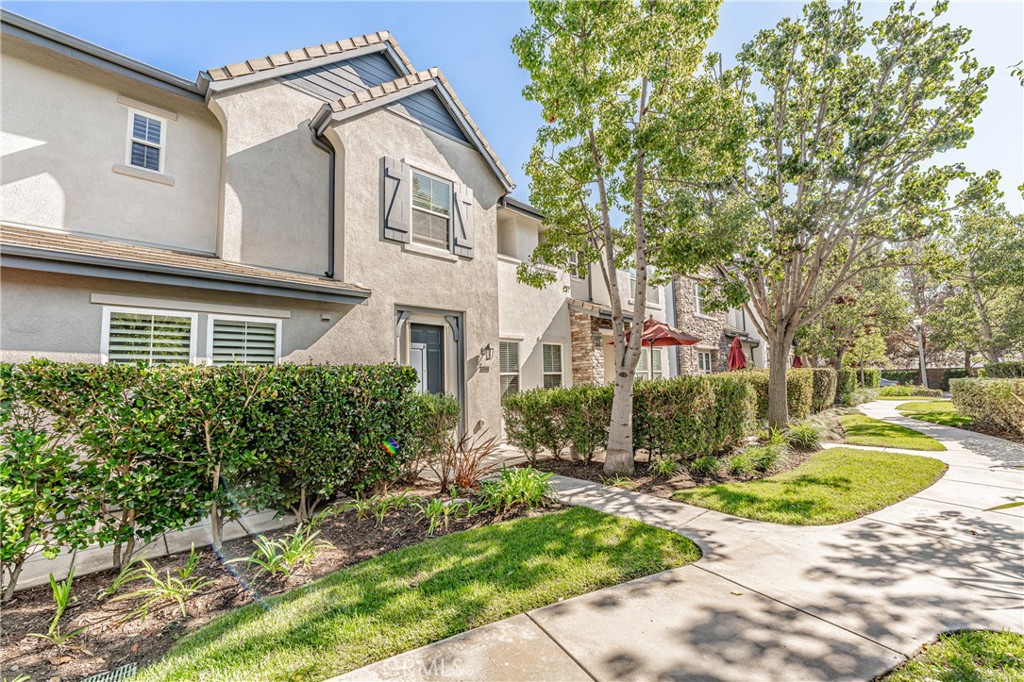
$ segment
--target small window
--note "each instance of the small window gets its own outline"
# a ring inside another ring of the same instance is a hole
[[[193,362],[195,355],[195,340],[196,318],[194,314],[144,310],[114,309],[104,309],[104,328],[101,343],[102,362],[130,363],[141,362],[148,364],[176,364]]]
[[[648,298],[648,302],[653,305],[660,306],[661,304],[661,288],[656,286],[649,286],[647,294]]]
[[[166,131],[166,123],[161,119],[134,111],[129,111],[128,150],[128,165],[159,173],[163,172],[163,153]]]
[[[499,366],[501,390],[502,396],[519,391],[519,374],[520,370],[519,359],[519,343],[514,341],[499,341]]]
[[[700,373],[712,373],[712,357],[710,352],[698,352],[698,368]]]
[[[660,348],[642,347],[641,352],[640,359],[637,365],[636,379],[650,378],[653,368],[653,376],[657,378],[662,375],[662,352]]]
[[[698,314],[704,314],[703,293],[701,284],[695,282],[693,286],[694,290],[694,311]]]
[[[412,237],[415,242],[448,250],[451,218],[451,209],[453,189],[451,183],[414,171],[412,175]]]
[[[280,323],[275,321],[229,317],[209,316],[209,358],[213,365],[221,365],[234,363],[275,364],[279,357]]]
[[[563,386],[562,361],[562,345],[558,344],[543,344],[543,384],[544,388],[556,388]]]
[[[661,306],[661,294],[660,287],[647,285],[647,302],[652,305]],[[637,287],[637,279],[635,270],[630,270],[629,274],[630,278],[629,288],[629,294],[630,300],[635,300],[635,296]],[[651,269],[648,267],[648,282],[652,275]]]

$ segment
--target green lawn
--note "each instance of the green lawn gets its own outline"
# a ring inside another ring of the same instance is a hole
[[[674,500],[742,517],[771,522],[795,525],[822,525],[846,522],[891,505],[933,484],[944,471],[945,465],[938,460],[918,456],[843,448],[831,448],[814,454],[812,458],[792,470],[766,479],[748,482],[720,484],[675,492]]]
[[[848,414],[840,416],[840,422],[846,433],[845,443],[875,447],[888,447],[928,451],[942,451],[946,449],[940,442],[915,430],[868,417],[860,414]]]
[[[958,413],[949,400],[939,402],[912,402],[901,405],[896,408],[903,415],[917,419],[943,425],[958,427],[968,427],[972,422],[971,418]]]
[[[138,680],[321,680],[476,627],[567,598],[696,561],[701,553],[691,541],[670,532],[582,507],[488,526],[440,537],[376,557],[270,600],[269,611],[253,604],[217,619],[180,642],[162,661],[143,671]]]
[[[966,631],[942,635],[936,643],[930,645],[918,656],[900,666],[881,679],[887,682],[1007,682],[1024,680],[1024,636],[1007,632],[977,631]]]

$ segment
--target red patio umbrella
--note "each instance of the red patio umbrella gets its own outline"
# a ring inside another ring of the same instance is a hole
[[[740,370],[746,368],[746,361],[744,351],[743,351],[741,339],[737,336],[735,337],[730,349],[728,359],[728,370]]]
[[[802,359],[797,355],[793,355],[792,368],[802,368],[804,365]]]
[[[641,345],[651,348],[693,345],[700,342],[700,338],[689,335],[662,322],[655,320],[652,315],[644,323]],[[653,379],[653,362],[649,362],[649,377]]]

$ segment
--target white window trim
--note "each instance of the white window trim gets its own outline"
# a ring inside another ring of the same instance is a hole
[[[131,169],[160,175],[164,175],[166,160],[166,144],[168,125],[168,119],[145,110],[134,108],[128,108],[126,132],[125,166]],[[159,161],[158,170],[154,171],[150,169],[131,164],[132,144],[134,140],[134,118],[136,114],[160,122],[161,126],[160,143],[156,145],[148,141],[140,140],[140,143],[150,146],[157,146],[159,151],[158,157]]]
[[[499,361],[498,365],[499,371],[499,389],[500,387],[500,379],[506,376],[515,376],[518,378],[517,385],[517,392],[523,391],[522,382],[522,361],[521,357],[522,345],[522,340],[511,338],[501,338],[499,341]],[[515,344],[517,347],[517,370],[514,372],[505,372],[501,370],[501,343]]]
[[[698,281],[693,283],[694,305],[694,315],[707,316],[703,309],[703,298],[701,294],[701,285]]]
[[[713,370],[713,360],[711,351],[698,351],[698,372],[702,374],[710,374]],[[707,356],[707,369],[701,368],[701,359],[703,356]]]
[[[100,343],[100,360],[102,364],[109,364],[110,328],[111,313],[123,313],[145,315],[154,315],[186,317],[190,319],[190,333],[189,362],[193,364],[197,364],[198,313],[175,310],[112,306],[102,306],[101,338]]]
[[[410,168],[409,199],[410,212],[420,211],[438,217],[445,218],[448,224],[446,237],[447,247],[443,248],[436,244],[423,241],[418,242],[411,221],[409,227],[410,244],[442,253],[450,253],[453,247],[454,235],[455,189],[456,182],[450,178],[414,164],[409,164]],[[434,211],[415,206],[412,193],[414,184],[412,176],[416,173],[447,184],[449,188],[449,215],[445,216]]]
[[[243,316],[216,314],[209,314],[206,321],[206,335],[205,356],[201,359],[201,363],[212,366],[214,322],[216,320],[248,322],[271,323],[275,325],[275,364],[280,364],[282,341],[281,337],[282,325],[280,319],[252,316]]]
[[[541,362],[542,376],[541,387],[544,387],[544,381],[548,375],[559,377],[559,387],[565,387],[565,349],[563,343],[551,342],[541,342]],[[555,346],[559,348],[560,364],[561,368],[559,372],[549,372],[544,369],[544,346]]]

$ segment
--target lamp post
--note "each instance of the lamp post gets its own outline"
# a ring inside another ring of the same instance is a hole
[[[928,381],[927,379],[924,340],[923,321],[920,317],[916,317],[913,321],[918,333],[918,343],[920,370],[921,387],[928,388]]]

